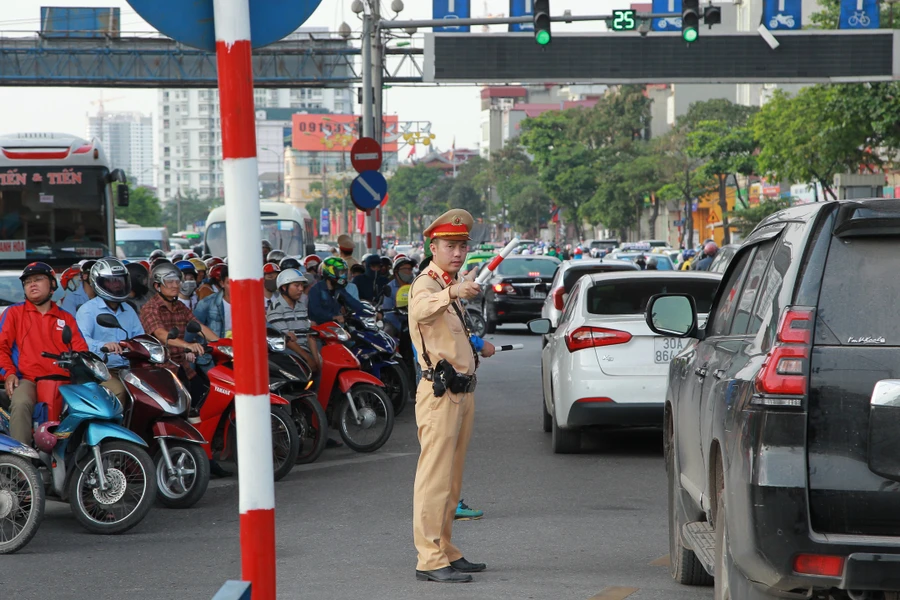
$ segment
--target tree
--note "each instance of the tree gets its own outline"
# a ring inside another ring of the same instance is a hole
[[[414,166],[401,166],[391,178],[388,184],[389,194],[388,210],[397,220],[405,220],[410,213],[417,216],[420,227],[424,219],[421,211],[428,203],[422,203],[423,196],[433,196],[433,189],[442,176],[441,171],[422,164],[418,164]]]
[[[116,207],[115,212],[116,218],[145,227],[158,227],[162,225],[162,210],[159,199],[151,189],[142,186],[136,187],[129,185],[129,207]]]
[[[683,207],[684,221],[684,245],[689,248],[693,246],[693,201],[710,190],[709,180],[696,172],[703,163],[687,151],[689,143],[685,127],[677,127],[656,141],[657,151],[661,155],[659,167],[661,175],[659,188],[656,195],[663,200],[681,202]]]
[[[764,198],[758,205],[745,207],[735,211],[732,214],[733,219],[732,224],[742,235],[746,235],[753,231],[758,224],[768,216],[791,206],[791,200],[786,198]]]
[[[223,200],[219,198],[205,198],[201,199],[195,190],[191,190],[186,194],[172,199],[166,203],[163,209],[163,223],[170,232],[175,232],[197,223],[204,222],[212,209],[223,205]]]

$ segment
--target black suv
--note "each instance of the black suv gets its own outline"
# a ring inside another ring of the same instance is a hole
[[[706,325],[699,327],[692,297],[665,295],[653,297],[646,311],[647,322],[656,333],[695,338],[671,363],[665,410],[665,456],[668,475],[670,567],[672,576],[682,584],[709,584],[715,576],[715,598],[736,600],[772,598],[898,599],[900,590],[900,318],[893,311],[900,306],[900,200],[875,199],[819,203],[795,207],[770,216],[755,229],[733,258],[717,291]]]

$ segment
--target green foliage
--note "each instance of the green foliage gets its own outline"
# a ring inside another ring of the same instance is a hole
[[[810,20],[814,27],[822,29],[838,29],[840,14],[840,0],[817,0],[817,4],[821,11],[811,14]],[[891,29],[893,20],[893,28],[900,28],[900,9],[897,9],[896,19],[892,19],[892,5],[889,1],[881,2],[880,27],[883,29]]]
[[[733,220],[731,224],[744,236],[748,235],[754,228],[768,216],[791,206],[791,200],[786,198],[764,198],[758,205],[741,208],[732,212],[731,216]]]
[[[134,187],[129,184],[129,207],[115,207],[115,214],[116,218],[125,220],[130,223],[140,225],[144,227],[157,227],[162,225],[162,210],[160,201],[152,189],[144,187]]]
[[[223,200],[219,198],[200,198],[196,191],[192,190],[179,198],[173,198],[164,205],[163,212],[163,223],[171,233],[182,230],[198,222],[204,222],[212,209],[223,205]],[[179,203],[180,205],[180,222],[179,219]]]
[[[389,196],[388,209],[394,217],[400,220],[405,220],[408,213],[421,215],[422,211],[429,202],[422,201],[433,196],[433,189],[442,177],[441,171],[422,164],[418,164],[414,166],[404,166],[398,169],[388,182]]]

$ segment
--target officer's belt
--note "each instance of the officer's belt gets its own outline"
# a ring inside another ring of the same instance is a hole
[[[465,375],[457,373],[455,376],[457,380],[461,380],[465,382],[465,391],[456,393],[472,393],[475,391],[477,384],[477,377],[475,374],[471,375]],[[433,382],[434,374],[433,369],[423,370],[422,375],[423,379]]]

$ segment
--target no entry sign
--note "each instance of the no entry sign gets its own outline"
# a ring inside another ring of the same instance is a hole
[[[366,171],[376,171],[380,169],[383,160],[382,149],[380,145],[375,139],[367,137],[362,137],[354,143],[351,149],[351,164],[358,173],[362,173]]]

